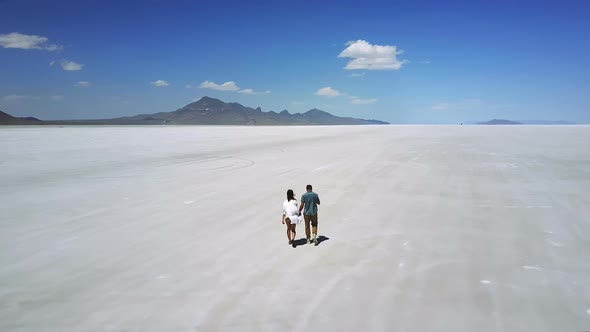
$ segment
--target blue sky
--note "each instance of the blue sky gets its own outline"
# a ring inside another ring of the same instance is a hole
[[[239,1],[54,1],[0,0],[0,109],[15,116],[33,116],[43,119],[70,119],[105,118],[175,110],[205,95],[269,111],[303,112],[316,107],[336,115],[378,119],[396,123],[453,123],[503,118],[519,120],[566,120],[590,124],[590,1],[401,2]]]

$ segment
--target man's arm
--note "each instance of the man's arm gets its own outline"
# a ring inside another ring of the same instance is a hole
[[[299,209],[299,211],[300,215],[302,211],[304,206],[304,202],[302,201],[301,201]]]
[[[317,197],[317,205],[320,205],[320,202],[319,195],[315,196]]]

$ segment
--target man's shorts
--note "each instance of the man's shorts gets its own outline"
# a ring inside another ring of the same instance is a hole
[[[313,227],[317,227],[318,223],[318,218],[317,214],[313,214],[315,215],[304,215],[304,219],[307,226],[310,222],[311,220],[311,224]]]

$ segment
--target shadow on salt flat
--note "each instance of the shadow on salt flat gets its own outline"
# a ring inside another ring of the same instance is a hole
[[[294,241],[297,248],[298,247],[303,245],[307,245],[306,242],[306,238],[301,238],[299,239]],[[318,241],[318,246],[323,242],[328,240],[331,239],[325,236],[321,235],[317,237]],[[313,246],[313,242],[309,245]]]

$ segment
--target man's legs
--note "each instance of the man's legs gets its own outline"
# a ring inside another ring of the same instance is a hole
[[[304,215],[305,227],[305,232],[308,245],[310,242],[310,225],[311,217],[313,216],[308,215]]]
[[[311,221],[313,236],[313,241],[316,246],[318,245],[317,234],[318,218],[317,214],[313,215],[312,215],[310,219]]]

